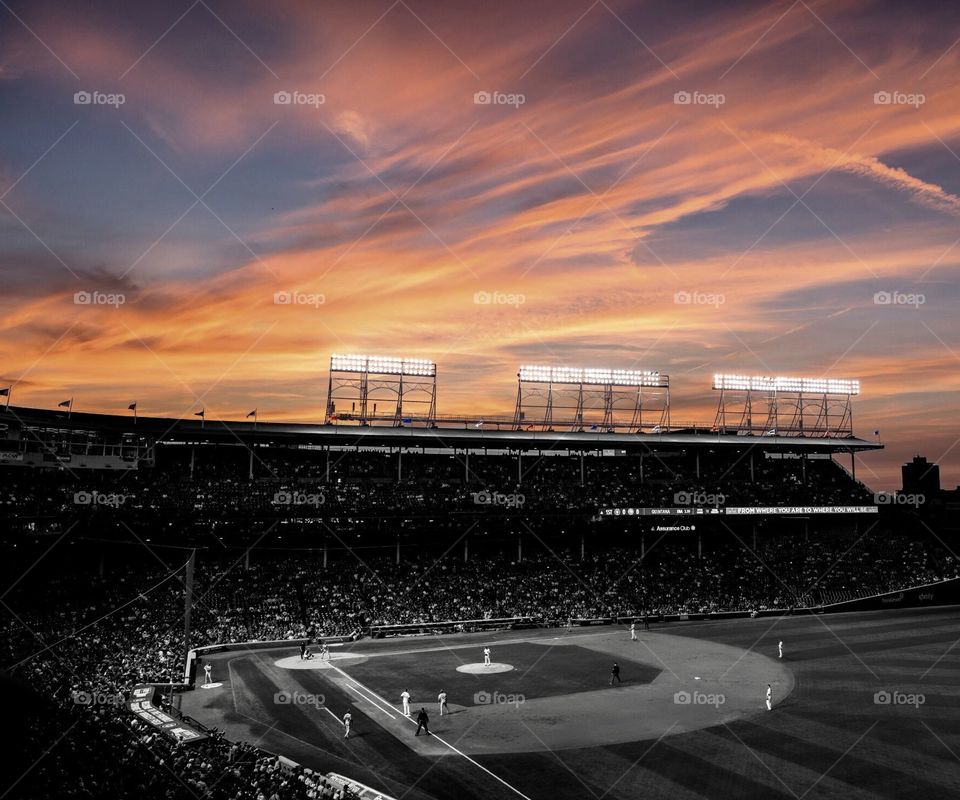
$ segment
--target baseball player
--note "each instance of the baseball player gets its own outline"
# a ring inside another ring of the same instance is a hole
[[[329,649],[324,642],[321,646],[321,660],[325,660],[330,661],[330,656]]]
[[[409,704],[411,696],[406,689],[401,693],[401,698],[403,711],[404,715],[408,717],[410,716],[410,709]]]
[[[447,695],[445,691],[441,691],[438,696],[438,700],[439,712],[442,717],[443,713],[446,708],[446,712],[449,716],[449,709],[447,705]]]
[[[428,727],[429,719],[427,713],[424,708],[421,708],[417,716],[417,727],[415,736],[419,736],[421,727],[424,729],[427,735],[431,735]]]
[[[771,684],[768,684],[766,691],[766,707],[768,711],[772,710],[772,689]]]
[[[630,628],[630,636],[632,641],[637,641],[636,628],[635,621],[632,621]]]
[[[483,650],[484,656],[484,666],[491,666],[491,651],[489,647],[485,647]]]
[[[783,655],[783,644],[782,640],[778,642],[778,657],[782,659]]]
[[[344,736],[345,739],[349,737],[352,718],[351,712],[347,711],[343,718],[343,723],[345,731]]]
[[[213,670],[210,664],[206,664],[204,667],[204,672],[205,676],[204,681],[204,685],[208,684],[213,683],[211,671]]]

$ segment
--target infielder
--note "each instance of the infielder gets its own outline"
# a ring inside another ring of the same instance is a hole
[[[489,647],[485,647],[483,650],[484,656],[484,666],[491,666],[491,657],[490,655],[491,651]]]
[[[349,737],[350,729],[352,718],[351,714],[348,710],[343,717],[343,723],[345,731],[344,736],[345,739]]]
[[[630,631],[630,636],[632,641],[637,641],[636,628],[635,622],[631,622]]]
[[[768,683],[766,691],[766,707],[768,711],[772,710],[772,687]]]
[[[782,659],[783,655],[783,643],[781,639],[778,644],[778,657]]]
[[[411,696],[407,690],[404,690],[401,694],[401,698],[403,711],[404,715],[408,717],[410,716],[410,709],[409,704]]]
[[[321,660],[325,660],[330,661],[330,654],[327,646],[325,643],[321,645]]]
[[[449,716],[449,709],[447,705],[447,695],[445,691],[441,691],[438,696],[439,715],[443,716],[444,709]]]

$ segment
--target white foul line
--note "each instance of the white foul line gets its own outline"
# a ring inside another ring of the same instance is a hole
[[[397,719],[394,715],[373,700],[363,694],[360,690],[362,689],[366,689],[366,687],[361,687],[358,683],[348,688],[354,688],[358,693],[361,699],[365,699],[392,719]],[[376,696],[377,695],[372,695],[381,701],[383,699]]]
[[[484,766],[436,734],[430,734],[432,738],[436,739],[454,752],[461,756],[492,777],[525,800],[532,800],[529,797]],[[361,688],[370,695],[376,698],[385,704],[390,705],[387,701],[369,688],[354,679],[342,670],[330,663],[329,667],[335,670],[339,673],[346,679],[352,682],[355,686],[350,688]],[[411,717],[402,717],[407,720],[415,725],[415,720]]]

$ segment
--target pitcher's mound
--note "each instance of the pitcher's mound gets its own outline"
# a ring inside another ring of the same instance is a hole
[[[481,663],[473,663],[469,664],[465,664],[455,667],[458,672],[470,674],[491,674],[508,672],[514,669],[513,665],[502,663],[493,663],[489,665],[485,665]]]

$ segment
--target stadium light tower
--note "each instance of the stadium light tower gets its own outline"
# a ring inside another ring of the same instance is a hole
[[[399,426],[407,419],[430,423],[436,418],[436,364],[431,360],[382,356],[332,354],[330,361],[329,383],[326,409],[328,422],[335,420],[355,421],[362,425],[367,425],[380,421]],[[391,410],[387,413],[378,413],[378,403],[384,403]],[[346,410],[346,403],[350,403],[350,410]]]
[[[551,430],[558,426],[577,431],[587,429],[611,431],[622,429],[631,432],[641,432],[645,426],[665,431],[670,425],[669,377],[655,371],[619,369],[524,365],[519,368],[514,427],[519,430],[534,427]]]
[[[718,431],[745,434],[811,436],[845,438],[853,436],[852,423],[852,398],[860,394],[860,381],[851,379],[753,376],[730,374],[715,374],[712,388],[721,392],[714,425]],[[764,421],[759,426],[756,421],[762,417]]]

